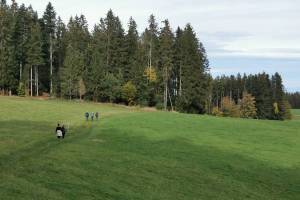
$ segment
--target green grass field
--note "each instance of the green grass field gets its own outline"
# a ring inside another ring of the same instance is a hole
[[[300,118],[284,122],[235,119],[159,112],[151,112],[143,110],[110,105],[81,103],[51,100],[33,100],[17,98],[0,97],[0,199],[100,199],[131,200],[138,199],[177,200],[190,199],[195,200],[206,199],[221,200],[244,199],[280,200],[287,199],[295,200],[300,199]],[[55,126],[58,121],[63,121],[70,124],[70,131],[65,140],[57,140],[54,133]],[[101,111],[101,122],[88,123],[83,120],[85,111]],[[300,111],[294,110],[294,115],[300,115]]]
[[[300,120],[300,110],[292,110],[292,113],[294,117],[294,119],[299,120]]]

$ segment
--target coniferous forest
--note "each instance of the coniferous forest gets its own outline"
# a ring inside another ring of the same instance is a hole
[[[43,16],[39,17],[36,11],[31,6],[19,5],[14,1],[9,5],[5,0],[1,0],[0,11],[0,87],[2,95],[37,96],[48,96],[70,99],[82,99],[100,102],[104,102],[155,107],[159,109],[172,110],[188,113],[250,118],[282,120],[291,118],[290,106],[286,98],[281,76],[277,73],[271,76],[265,73],[251,75],[223,76],[212,79],[209,63],[204,46],[197,37],[191,24],[172,30],[168,19],[159,24],[153,15],[149,16],[148,26],[143,33],[138,33],[136,21],[132,18],[129,19],[127,27],[123,27],[119,18],[110,9],[105,17],[100,19],[93,29],[89,30],[88,23],[84,15],[72,17],[66,25],[57,14],[51,3],[47,5]]]

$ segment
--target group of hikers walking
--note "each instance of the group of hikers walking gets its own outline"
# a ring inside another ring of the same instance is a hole
[[[92,120],[93,122],[95,117],[98,122],[99,118],[99,114],[97,111],[96,113],[92,112],[91,113],[87,112],[85,114],[86,121],[89,121],[89,118],[91,118],[91,122]]]
[[[60,126],[60,124],[57,124],[56,130],[55,131],[58,139],[64,139],[66,134],[67,130],[64,125]],[[87,112],[86,111],[85,116],[86,121],[89,121],[90,118],[92,122],[93,121],[94,121],[95,118],[98,122],[100,115],[97,111],[96,113],[92,112],[91,113]]]

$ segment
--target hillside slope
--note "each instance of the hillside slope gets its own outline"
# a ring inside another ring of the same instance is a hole
[[[0,97],[0,199],[140,199],[269,199],[300,199],[300,121],[295,120],[284,122],[235,119],[159,112],[147,112],[142,110],[110,105],[86,103],[78,103],[62,101],[45,101],[14,98]],[[61,141],[55,138],[54,129],[57,122],[63,122],[70,125],[70,131],[65,140]],[[83,114],[87,111],[101,112],[101,122],[85,122]]]

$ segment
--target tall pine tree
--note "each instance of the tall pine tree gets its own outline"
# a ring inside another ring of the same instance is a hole
[[[43,29],[44,37],[44,43],[43,50],[45,57],[46,62],[48,67],[46,68],[49,70],[45,70],[45,76],[47,77],[46,80],[47,80],[49,84],[47,84],[49,88],[50,95],[53,95],[53,81],[55,78],[53,73],[54,71],[54,65],[53,67],[54,62],[54,58],[53,58],[55,47],[55,42],[56,36],[55,38],[56,28],[56,13],[53,6],[52,6],[51,2],[49,2],[44,13],[42,22],[44,26],[44,31]]]
[[[163,99],[164,109],[167,110],[168,104],[169,101],[171,105],[172,107],[172,102],[170,97],[170,87],[169,89],[170,82],[171,72],[173,68],[173,57],[174,53],[173,50],[174,36],[173,34],[168,20],[164,20],[164,26],[161,31],[160,38],[160,68],[159,73],[160,73],[162,77]]]

